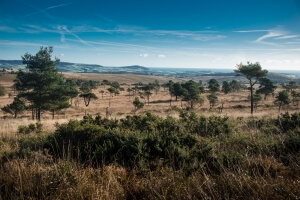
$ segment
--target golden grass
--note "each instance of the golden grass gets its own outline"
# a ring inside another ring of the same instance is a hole
[[[116,81],[127,84],[122,86],[126,91],[121,91],[119,95],[111,97],[107,90],[108,86],[100,86],[93,91],[99,99],[92,101],[88,107],[85,107],[83,100],[78,97],[72,100],[72,104],[71,108],[65,109],[56,113],[54,121],[49,111],[42,114],[42,119],[45,129],[53,130],[53,124],[56,122],[64,122],[70,119],[79,119],[83,117],[85,113],[93,115],[99,114],[105,117],[107,109],[110,114],[109,117],[114,118],[121,118],[127,115],[134,115],[134,107],[132,103],[134,99],[134,96],[129,96],[126,90],[131,84],[139,82],[148,83],[157,80],[161,83],[167,82],[168,80],[179,81],[183,80],[159,76],[134,75],[130,74],[100,74],[78,73],[64,73],[65,77],[69,78],[101,81],[105,79],[111,81]],[[205,96],[205,104],[201,107],[196,106],[194,110],[197,114],[212,115],[225,115],[235,117],[242,117],[246,118],[252,116],[250,113],[250,102],[246,100],[250,91],[242,91],[237,93],[233,92],[226,95],[220,92],[218,95],[219,101],[213,109],[209,110],[209,103]],[[141,99],[145,104],[144,108],[137,111],[136,114],[145,113],[143,112],[150,111],[158,116],[165,117],[168,115],[175,117],[179,115],[178,109],[185,109],[187,106],[187,102],[183,102],[182,107],[180,100],[176,101],[174,96],[170,107],[170,96],[168,91],[161,88],[157,95],[154,91],[150,98],[149,106],[145,99]],[[28,111],[20,115],[17,120],[11,119],[13,117],[0,111],[0,135],[7,134],[14,134],[19,125],[27,125],[34,122],[30,120],[32,112]],[[274,97],[270,97],[265,101],[260,102],[258,107],[253,116],[260,117],[268,116],[269,117],[276,117],[278,114],[278,108],[273,105]],[[6,87],[7,93],[4,97],[0,97],[0,108],[10,103],[13,101],[13,97],[8,97],[8,92],[14,94],[11,87],[15,76],[14,74],[3,74],[0,79],[0,83]],[[281,112],[289,111],[290,112],[300,111],[300,106],[290,106],[288,107],[284,107]],[[218,113],[218,108],[221,104],[221,102],[224,102],[224,108],[222,113]],[[243,106],[246,108],[238,109],[232,107],[239,105]],[[101,90],[105,91],[102,100]],[[2,118],[6,115],[6,119]]]
[[[0,122],[0,136],[15,136],[18,130],[18,127],[22,125],[23,126],[28,126],[28,125],[33,123],[34,125],[37,121],[36,120],[32,120],[28,118],[23,118],[19,119],[19,118],[17,119],[1,119]],[[68,119],[57,119],[51,120],[53,119],[42,120],[43,128],[43,130],[47,131],[51,131],[55,130],[55,123],[64,123],[68,121]]]

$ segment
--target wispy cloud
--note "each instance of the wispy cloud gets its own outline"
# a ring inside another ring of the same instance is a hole
[[[250,33],[263,32],[267,32],[270,30],[242,30],[238,31],[234,31],[232,32],[245,33]]]
[[[268,33],[256,39],[255,42],[259,43],[261,42],[265,42],[266,39],[272,38],[276,38],[280,36],[284,36],[287,34],[283,31],[274,30],[270,30],[267,32]]]
[[[283,36],[275,38],[276,39],[288,39],[299,38],[300,36],[300,35],[287,35]]]
[[[153,35],[158,36],[164,37],[162,36],[168,37],[173,36],[173,37],[189,39],[194,40],[203,41],[218,40],[226,38],[226,36],[219,33],[220,32],[206,30],[202,31],[177,30],[155,30],[147,29],[143,27],[129,26],[117,26],[113,29],[103,29],[99,27],[87,26],[77,26],[70,29],[73,32],[94,32],[112,34],[130,34],[138,36],[145,36],[149,35],[149,36]]]
[[[61,42],[65,43],[66,40],[64,31],[62,26],[58,26],[57,28],[61,36]]]
[[[19,27],[18,28],[19,32],[20,30],[24,33],[57,33],[57,30],[53,29],[52,27],[48,28],[43,27],[35,25],[29,24],[24,24],[23,26]]]
[[[291,40],[296,39],[300,37],[299,35],[290,34],[290,32],[282,29],[283,28],[274,28],[276,29],[257,30],[247,30],[235,31],[233,32],[244,33],[259,33],[261,32],[265,34],[261,36],[260,36],[252,42],[256,43],[277,46],[281,46],[284,44],[279,40]]]
[[[163,54],[159,54],[158,57],[161,58],[165,58],[167,56]]]
[[[61,37],[61,41],[65,41],[65,35],[63,34],[67,33],[71,35],[76,38],[79,42],[85,45],[92,47],[96,49],[97,48],[88,42],[82,39],[77,35],[71,31],[65,26],[61,26],[60,29],[60,31],[63,31],[61,30],[65,31],[65,33],[61,32]]]
[[[39,11],[31,13],[25,16],[27,17],[41,13],[47,14],[46,11],[56,8],[62,7],[65,6],[72,4],[70,3],[66,4],[62,4],[48,7],[44,9],[39,9],[35,8]]]

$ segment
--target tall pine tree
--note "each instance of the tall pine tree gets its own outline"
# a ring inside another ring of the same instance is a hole
[[[34,112],[37,120],[41,120],[41,115],[43,111],[52,111],[61,109],[66,108],[70,106],[68,100],[72,97],[77,96],[77,90],[73,87],[68,87],[63,79],[62,74],[58,73],[56,66],[59,62],[59,58],[52,59],[53,47],[41,47],[39,51],[34,55],[27,53],[23,56],[22,55],[23,64],[26,64],[26,69],[29,70],[25,72],[21,71],[18,72],[15,82],[16,89],[19,91],[18,97],[25,99],[30,103],[30,107]]]

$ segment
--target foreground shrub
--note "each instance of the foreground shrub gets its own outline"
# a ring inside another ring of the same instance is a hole
[[[81,120],[71,120],[66,124],[57,124],[55,133],[47,135],[43,133],[18,134],[14,139],[0,138],[0,197],[4,199],[297,199],[300,195],[299,183],[300,177],[300,128],[295,120],[289,117],[285,117],[286,123],[293,123],[295,127],[275,132],[269,132],[272,128],[279,129],[275,119],[247,119],[234,124],[230,118],[214,116],[209,117],[199,116],[194,113],[183,113],[179,120],[168,116],[165,120],[148,112],[146,115],[127,117],[121,120],[111,120],[98,116],[94,118],[88,115]],[[240,126],[246,126],[253,131],[243,133]]]

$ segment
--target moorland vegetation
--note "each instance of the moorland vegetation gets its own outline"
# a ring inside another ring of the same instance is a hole
[[[9,120],[20,121],[19,126],[14,125],[7,127],[4,122],[1,128],[4,132],[0,136],[0,199],[296,199],[300,198],[300,115],[298,103],[300,97],[297,83],[292,81],[283,85],[276,85],[266,77],[267,71],[261,69],[259,63],[238,64],[237,71],[249,81],[249,85],[241,84],[238,80],[223,81],[222,85],[213,77],[207,82],[191,80],[170,80],[159,83],[158,79],[148,83],[140,82],[125,84],[115,79],[98,81],[64,76],[57,71],[55,64],[58,60],[51,60],[52,48],[41,48],[36,55],[27,54],[23,55],[23,62],[27,65],[28,71],[20,71],[16,74],[2,74],[2,77],[16,80],[7,87],[2,87],[4,97],[11,102],[1,103],[3,115],[1,121],[9,123]],[[49,118],[62,112],[70,112],[65,121],[48,128],[44,125]],[[254,115],[265,110],[274,115]],[[22,125],[22,116],[32,119]],[[83,107],[79,107],[80,99],[84,101]],[[83,114],[75,117],[79,111]],[[239,114],[230,115],[234,111]],[[245,111],[250,115],[242,115]]]

